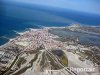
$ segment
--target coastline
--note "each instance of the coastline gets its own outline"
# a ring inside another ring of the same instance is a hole
[[[47,30],[52,29],[63,29],[71,27],[72,27],[74,28],[78,26],[73,27],[75,26],[72,25],[67,25],[69,26],[64,27],[66,26],[58,27],[53,27],[55,26],[49,27],[44,27],[39,29],[49,29]],[[15,31],[14,32],[18,34],[19,34],[19,36],[22,35],[23,35],[28,32],[32,30],[37,31],[35,30],[39,30],[35,28],[36,29],[32,28],[28,28],[29,29],[21,32]],[[9,41],[2,45],[0,45],[0,47],[3,46],[8,43],[17,38],[18,36],[16,36],[16,37],[9,39]],[[100,35],[99,33],[96,33],[83,31],[83,32],[80,33],[87,33],[88,34],[89,33],[95,35]],[[100,27],[98,24],[98,26],[94,26],[84,25],[86,26],[82,25],[80,26],[89,27]],[[77,25],[77,24],[76,23],[76,25]],[[74,32],[74,31],[73,30],[73,32]],[[79,32],[80,32],[80,31],[79,30]]]
[[[57,29],[55,28],[60,29],[66,28],[64,27],[59,27],[61,28],[55,27],[46,27],[42,29],[33,29],[31,28],[27,31],[20,33],[19,32],[20,36],[15,37],[17,38],[12,39],[7,43],[3,46],[0,48],[3,49],[2,47],[4,47],[4,51],[6,52],[6,51],[10,52],[10,50],[12,51],[14,55],[13,57],[18,56],[19,53],[22,52],[20,56],[17,58],[25,57],[23,58],[27,58],[25,64],[22,64],[22,66],[18,71],[24,68],[29,64],[29,69],[30,67],[30,63],[32,59],[32,63],[36,64],[35,65],[34,69],[33,68],[32,71],[33,72],[35,68],[35,70],[36,70],[40,72],[40,65],[39,67],[40,63],[43,64],[41,65],[42,67],[44,62],[44,61],[46,62],[47,62],[49,67],[46,66],[42,69],[45,70],[45,68],[49,68],[50,70],[50,65],[52,65],[55,69],[55,67],[60,65],[60,64],[64,64],[63,68],[64,66],[65,69],[68,64],[68,67],[76,67],[80,68],[81,67],[83,68],[89,66],[92,68],[96,67],[92,64],[88,58],[89,61],[85,61],[87,60],[87,56],[89,56],[89,54],[84,54],[84,51],[92,53],[91,52],[91,51],[94,47],[96,50],[96,47],[95,46],[91,46],[87,47],[83,45],[81,45],[79,44],[77,39],[71,40],[72,39],[67,39],[67,41],[61,42],[63,41],[56,40],[54,40],[60,36],[56,37],[58,35],[55,35],[51,33],[48,32],[48,30]],[[48,60],[54,63],[55,61],[56,65],[56,66],[52,64],[49,63]],[[63,55],[64,58],[63,58],[61,57],[60,57],[59,53],[62,53]],[[53,51],[56,51],[58,55],[58,57],[57,57],[55,52]],[[61,60],[62,58],[63,60],[59,62],[57,59]],[[75,64],[76,63],[81,63],[85,65],[78,64]],[[58,67],[58,70],[60,70],[63,69]],[[54,59],[51,60],[50,56],[51,57]],[[96,72],[98,72],[98,69],[96,69]],[[16,65],[12,65],[15,66],[12,68],[16,67]],[[10,44],[11,44],[10,46],[6,46]],[[54,55],[52,52],[52,51],[55,53]],[[73,60],[74,58],[74,63],[73,62],[72,58]],[[41,57],[45,57],[45,59],[43,58]],[[30,57],[30,61],[29,63],[29,59]],[[35,58],[35,59],[33,62],[33,60],[34,58]],[[33,67],[32,65],[31,63],[31,67]],[[39,52],[40,54],[36,53]],[[63,52],[65,53],[63,54],[62,52]],[[36,54],[36,59],[35,57],[35,56]],[[14,72],[17,73],[17,71]],[[88,75],[88,73],[85,74]],[[33,56],[34,56],[34,57],[31,57]],[[48,57],[49,55],[50,57]],[[65,58],[66,57],[67,57],[66,59]],[[9,60],[11,60],[10,58]],[[19,60],[18,58],[17,60]],[[39,60],[40,58],[41,60]],[[44,60],[43,62],[42,60],[43,60]],[[97,62],[96,60],[95,62]],[[39,63],[37,63],[38,61]],[[87,64],[88,62],[89,64]],[[37,64],[38,66],[36,66]],[[90,65],[92,65],[92,67],[91,66]],[[26,71],[25,73],[27,73]],[[98,47],[97,48],[98,50]],[[16,51],[17,50],[19,51]],[[68,61],[67,59],[68,58]]]
[[[19,34],[19,36],[23,35],[32,30],[35,31],[39,29],[34,28],[36,29],[32,28],[27,28],[29,29],[21,32],[15,31],[13,31],[17,34]],[[2,47],[6,45],[17,38],[18,36],[15,37],[10,39],[9,40],[9,41],[2,45],[0,45],[0,47]],[[60,28],[61,29],[66,27],[45,27],[41,29],[52,29],[50,28],[56,29],[54,28],[59,29]]]

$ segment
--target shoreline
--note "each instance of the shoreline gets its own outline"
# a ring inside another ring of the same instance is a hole
[[[39,29],[29,28],[27,28],[29,29],[21,32],[15,31],[13,31],[17,34],[19,34],[19,36],[23,35],[27,33],[32,30],[34,31],[39,30]],[[9,39],[9,41],[4,44],[0,45],[0,48],[8,44],[12,41],[16,39],[18,36],[14,36],[16,37]],[[40,29],[50,29],[52,28],[56,29],[55,28],[57,29],[58,28],[66,28],[64,27],[45,27]]]
[[[18,31],[14,31],[16,34],[19,34],[18,36],[16,36],[14,38],[9,39],[9,41],[4,44],[0,45],[0,47],[4,46],[4,45],[14,40],[19,36],[23,35],[29,32],[29,31],[34,30],[35,31],[40,29],[48,29],[49,30],[49,29],[63,29],[63,28],[75,27],[74,25],[76,24],[73,24],[73,25],[68,25],[68,26],[56,27],[56,26],[52,26],[52,27],[44,27],[44,28],[35,29],[35,28],[28,28],[28,30],[25,30],[26,31],[18,32]],[[85,25],[85,26],[84,25],[80,25],[81,27],[84,26],[84,27],[100,27],[100,26],[89,26],[89,25]],[[98,33],[93,33],[95,35],[96,34],[98,35]],[[83,32],[83,33],[88,33],[88,32]],[[91,34],[91,32],[89,32]],[[77,27],[77,26],[76,27]]]
[[[26,64],[24,64],[20,67],[22,68],[25,67],[25,66],[27,63],[30,64],[29,61],[30,58],[30,63],[32,58],[32,60],[34,60],[32,63],[36,64],[35,65],[34,70],[32,70],[29,72],[36,70],[39,72],[38,68],[40,68],[40,66],[36,66],[37,64],[35,62],[37,62],[40,58],[41,60],[40,62],[38,64],[43,64],[45,62],[43,61],[42,60],[45,58],[41,58],[42,56],[48,59],[46,60],[44,61],[46,62],[48,63],[48,60],[54,63],[56,62],[56,63],[59,67],[59,63],[66,65],[67,63],[69,68],[70,67],[80,67],[78,68],[82,67],[83,68],[94,64],[89,62],[93,62],[91,61],[86,61],[86,59],[89,54],[87,55],[82,51],[91,52],[92,47],[91,46],[87,47],[83,45],[78,44],[78,42],[76,41],[76,42],[72,40],[64,41],[64,42],[53,39],[56,38],[56,35],[53,34],[48,32],[49,29],[53,29],[54,28],[54,29],[58,28],[59,29],[58,27],[46,27],[47,28],[40,29],[36,29],[30,28],[30,29],[26,31],[21,33],[22,34],[24,34],[16,37],[17,38],[12,39],[1,48],[0,49],[5,51],[6,53],[6,49],[8,51],[7,54],[9,52],[14,52],[12,53],[16,55],[17,53],[24,52],[19,58],[23,57],[22,56],[27,58],[26,60]],[[39,58],[35,58],[36,60],[36,61],[33,59],[35,57],[27,57],[35,54],[38,52],[39,52],[41,53],[37,55],[39,56],[35,56]],[[21,69],[18,69],[14,72],[16,73]],[[54,60],[57,59],[58,59],[59,56],[59,59],[59,60],[61,59],[60,63],[58,60]],[[60,53],[59,55],[60,51],[63,55],[63,57],[62,57]],[[12,57],[12,55],[11,58],[13,59],[11,59],[8,60],[10,60],[14,59]],[[50,56],[51,57],[54,58],[51,60]],[[66,59],[67,59],[68,57],[68,64]],[[56,66],[54,65],[50,64],[54,67]],[[12,66],[16,67],[18,66],[14,65]],[[42,69],[49,68],[45,66],[46,67]],[[24,74],[28,72],[26,71],[25,71]],[[28,55],[25,53],[29,53],[29,55]],[[80,58],[80,60],[78,56],[82,57]],[[10,53],[8,54],[10,55],[12,54]],[[73,61],[72,59],[74,59],[74,63]],[[76,64],[76,63],[80,63],[80,64]],[[98,72],[98,68],[96,71]],[[97,47],[92,46],[95,48]],[[56,57],[57,54],[58,57]],[[65,56],[66,58],[63,58]],[[43,63],[41,63],[41,61],[43,62]],[[82,62],[83,65],[81,65]],[[66,66],[63,67],[66,68]],[[59,68],[58,68],[59,70],[61,69]],[[64,27],[59,27],[62,28]],[[74,39],[76,40],[77,40],[78,39]],[[15,57],[14,55],[13,57]],[[48,57],[49,55],[50,57]],[[97,62],[96,60],[95,62]],[[42,66],[44,65],[42,65],[40,65]],[[94,65],[93,67],[95,67]],[[62,53],[63,52],[65,53]],[[44,55],[45,54],[47,55]],[[90,64],[87,64],[88,63]]]
[[[12,41],[16,39],[17,37],[25,34],[31,30],[37,30],[39,29],[29,28],[28,30],[20,32],[16,31],[13,32],[15,32],[20,35],[14,37],[14,38],[9,39],[9,41],[4,44],[0,45],[0,48],[8,44]]]

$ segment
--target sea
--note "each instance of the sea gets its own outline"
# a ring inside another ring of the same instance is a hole
[[[69,26],[71,24],[76,24],[78,23],[83,25],[94,26],[99,26],[100,24],[100,15],[91,14],[87,13],[80,12],[67,9],[62,8],[46,7],[47,6],[34,5],[36,4],[32,5],[25,4],[17,3],[19,4],[15,3],[2,3],[4,2],[0,3],[0,45],[2,45],[6,43],[11,39],[17,37],[15,36],[19,36],[19,34],[17,33],[23,32],[30,29],[31,28],[37,29],[45,27],[56,27]],[[94,38],[93,39],[93,40],[100,41],[100,39],[97,40],[97,37],[100,37],[98,36]],[[92,39],[92,37],[90,38]]]

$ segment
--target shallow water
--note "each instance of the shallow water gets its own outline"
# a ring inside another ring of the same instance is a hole
[[[67,30],[61,29],[52,29],[54,30],[50,30],[49,32],[59,36],[62,38],[73,38],[74,39],[79,38],[80,43],[83,44],[88,44],[100,46],[100,35],[89,34],[87,33],[75,32]]]

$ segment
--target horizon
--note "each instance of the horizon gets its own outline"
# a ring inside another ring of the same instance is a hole
[[[49,6],[47,7],[61,8],[67,9],[75,11],[83,12],[87,13],[100,15],[100,8],[99,10],[100,5],[100,1],[94,0],[83,0],[85,1],[79,0],[33,0],[35,1],[31,0],[5,0],[1,1],[4,3],[8,2],[9,3],[13,3],[13,2],[17,4],[19,3],[24,4],[25,3],[29,5],[32,4],[30,5],[34,4],[33,5],[35,4],[38,5]]]
[[[0,75],[52,75],[81,75],[79,74],[86,75],[95,75],[100,74],[100,22],[100,11],[99,9],[100,5],[100,0],[99,1],[95,0],[0,0]]]

